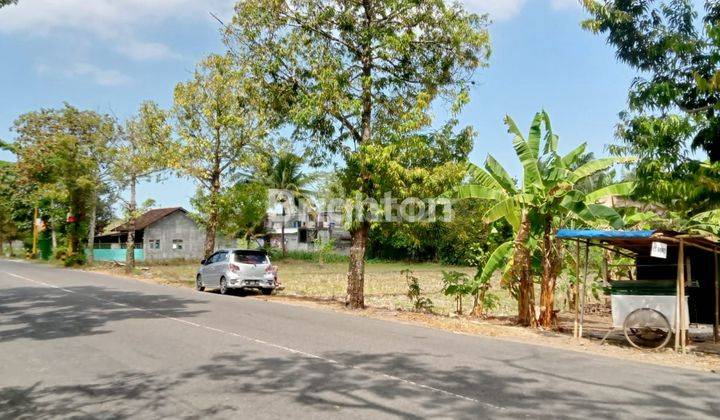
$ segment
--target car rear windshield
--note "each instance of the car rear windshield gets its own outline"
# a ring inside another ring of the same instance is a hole
[[[268,262],[267,255],[263,253],[257,252],[239,251],[235,251],[234,254],[235,258],[235,262],[254,265],[259,264],[264,264]]]

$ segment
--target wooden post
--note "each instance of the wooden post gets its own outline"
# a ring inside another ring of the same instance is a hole
[[[580,297],[581,306],[580,313],[579,338],[582,338],[583,334],[584,320],[585,298],[586,292],[586,282],[588,273],[589,259],[589,250],[590,242],[589,239],[586,243],[585,256],[585,262],[583,279],[582,284],[582,293]]]
[[[685,352],[687,330],[685,326],[687,317],[685,303],[685,263],[684,242],[681,238],[679,248],[679,266],[680,278],[679,282],[680,294],[680,330],[681,334],[680,339],[680,347],[682,352]]]
[[[579,239],[576,239],[576,247],[575,251],[576,255],[576,264],[575,268],[576,282],[573,289],[574,317],[574,322],[573,335],[575,339],[579,338],[579,299],[580,277],[580,243]]]
[[[681,271],[681,257],[679,249],[678,251],[677,269],[676,280],[676,294],[675,321],[675,326],[674,349],[677,353],[679,351],[680,341],[680,293]]]
[[[715,320],[713,328],[714,338],[714,342],[717,343],[718,342],[720,326],[720,273],[718,270],[718,254],[716,250],[713,254],[714,258],[715,285]]]

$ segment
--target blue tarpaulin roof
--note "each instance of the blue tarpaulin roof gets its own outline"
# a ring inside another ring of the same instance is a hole
[[[657,231],[653,230],[626,231],[612,230],[587,230],[565,229],[560,229],[557,233],[557,238],[564,239],[644,239],[649,238]]]

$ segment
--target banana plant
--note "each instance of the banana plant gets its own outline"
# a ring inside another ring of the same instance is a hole
[[[527,138],[522,134],[513,120],[508,115],[505,119],[515,152],[523,168],[519,182],[510,175],[494,157],[488,156],[483,168],[468,164],[465,182],[455,189],[456,198],[484,199],[496,202],[483,216],[485,224],[504,219],[514,228],[515,240],[497,247],[477,277],[477,281],[486,281],[497,271],[504,268],[506,272],[518,286],[519,323],[534,326],[534,296],[532,276],[538,271],[542,279],[540,324],[549,328],[554,320],[554,294],[556,280],[561,268],[560,247],[554,236],[559,226],[571,224],[577,225],[608,226],[617,229],[623,227],[623,219],[614,209],[597,203],[600,199],[610,196],[622,196],[630,194],[634,185],[629,181],[605,186],[589,193],[581,191],[578,187],[581,182],[616,165],[630,163],[635,158],[619,157],[596,159],[580,164],[582,158],[586,153],[586,143],[582,144],[563,156],[558,151],[558,136],[554,134],[548,114],[544,111],[535,114]],[[540,269],[532,267],[532,255],[540,255]]]

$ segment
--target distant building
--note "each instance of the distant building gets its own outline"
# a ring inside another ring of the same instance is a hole
[[[343,228],[341,212],[327,212],[303,211],[295,212],[289,215],[283,216],[282,205],[278,207],[268,210],[267,216],[266,229],[271,246],[278,249],[282,247],[283,225],[284,227],[285,244],[288,251],[313,251],[317,249],[316,241],[319,237],[324,243],[332,237],[335,250],[340,253],[348,253],[350,245],[350,233]]]
[[[135,222],[135,233],[136,259],[140,261],[151,261],[181,259],[194,260],[200,260],[204,255],[205,230],[192,219],[186,210],[181,207],[172,207],[150,210],[138,217]],[[95,237],[96,247],[94,255],[96,261],[124,260],[127,239],[130,226],[129,222],[114,228],[108,233]],[[229,241],[220,238],[215,242],[218,248],[227,245]]]

